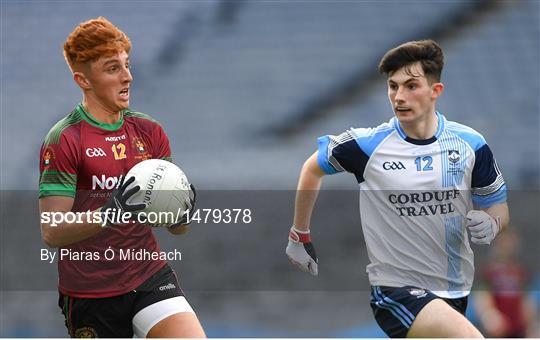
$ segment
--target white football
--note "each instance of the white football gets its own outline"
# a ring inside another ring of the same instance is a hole
[[[190,208],[190,184],[185,174],[179,167],[172,163],[164,160],[156,159],[150,159],[141,162],[132,167],[126,175],[126,180],[134,175],[135,181],[125,191],[139,184],[140,190],[128,200],[129,204],[145,203],[147,206],[143,211],[143,217],[148,225],[155,227],[168,226],[179,222],[186,210]]]

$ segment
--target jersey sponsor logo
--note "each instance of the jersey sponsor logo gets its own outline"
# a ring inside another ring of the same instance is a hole
[[[448,150],[448,159],[451,163],[455,164],[455,163],[459,162],[460,158],[460,154],[458,150]]]
[[[87,148],[85,152],[86,156],[91,157],[89,158],[98,157],[103,157],[107,156],[103,149],[101,148]]]
[[[43,154],[43,165],[44,167],[48,167],[51,163],[52,161],[55,157],[54,151],[51,147],[47,147]]]
[[[164,291],[174,289],[177,287],[172,283],[168,283],[168,284],[164,286],[160,286],[159,289],[160,291]]]
[[[383,169],[386,170],[405,170],[406,168],[402,162],[384,162],[383,165]]]
[[[419,216],[440,215],[444,215],[452,213],[456,211],[453,201],[457,199],[461,196],[461,192],[457,189],[450,189],[452,190],[440,191],[414,192],[410,193],[390,194],[388,197],[389,202],[393,204],[400,216],[409,216],[414,217]]]
[[[118,177],[114,176],[110,177],[106,177],[105,175],[101,175],[101,177],[94,175],[93,174],[92,179],[92,190],[96,190],[98,188],[104,190],[111,190],[117,187],[123,176],[122,175]]]
[[[111,136],[105,137],[105,141],[114,142],[120,141],[121,140],[125,140],[126,138],[125,134],[120,136]]]

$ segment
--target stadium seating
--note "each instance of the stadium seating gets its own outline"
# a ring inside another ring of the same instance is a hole
[[[535,99],[540,92],[538,24],[538,3],[530,1],[507,3],[495,11],[482,15],[472,23],[463,27],[453,37],[440,42],[446,53],[446,65],[442,75],[445,86],[445,92],[438,103],[438,109],[450,119],[472,126],[483,134],[496,155],[500,167],[511,189],[539,188],[539,168],[539,102]],[[384,90],[385,82],[381,79],[379,83],[354,104],[335,111],[328,119],[320,122],[319,127],[327,130],[333,123],[337,131],[348,124],[364,126],[366,120],[369,125],[392,116]]]

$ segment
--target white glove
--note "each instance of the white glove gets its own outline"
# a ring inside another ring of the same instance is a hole
[[[467,226],[470,232],[472,242],[478,244],[490,244],[500,231],[500,217],[495,218],[483,211],[476,210],[472,210],[467,213]]]
[[[309,231],[300,231],[293,226],[290,230],[289,235],[289,241],[286,249],[286,253],[291,263],[292,263],[304,271],[308,272],[314,276],[318,276],[318,261],[314,247],[311,240]]]

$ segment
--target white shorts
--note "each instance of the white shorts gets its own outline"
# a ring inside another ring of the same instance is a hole
[[[142,309],[134,316],[132,322],[134,333],[134,337],[141,338],[145,338],[152,327],[162,320],[174,314],[181,313],[195,313],[184,296],[178,296],[157,302]]]

